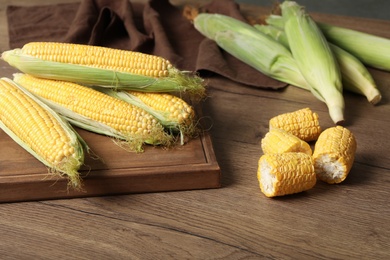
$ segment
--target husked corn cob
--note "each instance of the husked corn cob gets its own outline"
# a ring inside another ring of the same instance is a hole
[[[70,126],[67,122],[62,119],[52,110],[29,93],[22,89],[9,79],[5,78],[0,78],[0,127],[15,141],[54,172],[69,177],[69,185],[75,188],[80,188],[81,182],[78,171],[84,161],[84,153],[83,149],[85,144]]]
[[[276,128],[269,131],[261,141],[261,146],[264,154],[275,153],[297,152],[301,152],[310,155],[312,154],[312,151],[310,145],[296,136],[282,129]]]
[[[170,92],[185,91],[195,95],[203,96],[205,92],[202,78],[185,71],[181,71],[176,68],[167,60],[153,55],[104,47],[67,43],[45,42],[32,42],[26,44],[20,49],[9,50],[2,53],[2,58],[12,66],[23,72],[37,77],[75,82],[82,84],[121,89],[127,89],[148,92]]]
[[[196,135],[195,111],[191,106],[182,99],[174,95],[163,93],[150,93],[131,91],[125,91],[103,90],[99,90],[111,96],[119,99],[145,110],[156,118],[162,125],[173,133],[178,132],[180,133],[180,143],[182,144]]]
[[[37,78],[30,75],[18,73],[14,75],[14,80],[32,93],[40,97],[74,124],[85,129],[127,140],[129,145],[132,150],[141,151],[143,142],[155,145],[169,143],[170,137],[166,134],[162,125],[151,115],[144,110],[128,103],[87,87],[70,82]]]
[[[309,154],[290,152],[292,153],[269,154],[262,155],[259,160],[258,165],[257,177],[259,182],[261,191],[268,197],[280,196],[297,193],[311,189],[316,183],[316,176],[312,158]]]
[[[184,123],[189,120],[191,121],[195,116],[195,112],[193,108],[187,103],[182,99],[174,95],[161,93],[147,93],[132,91],[128,91],[128,93],[138,98],[143,102],[155,110],[160,111],[165,113],[169,113],[168,118],[173,121],[177,121],[179,124]]]
[[[149,107],[153,110],[162,115],[162,120],[160,121],[162,124],[175,131],[180,131],[182,138],[186,137],[191,138],[195,133],[196,128],[195,125],[195,110],[185,101],[181,98],[174,95],[163,93],[148,93],[132,91],[128,91],[129,94],[134,96],[140,100]]]
[[[307,142],[312,141],[317,139],[321,132],[321,128],[319,124],[319,118],[317,113],[312,112],[310,108],[306,108],[295,111],[287,113],[281,114],[270,119],[269,126],[270,130],[275,128],[282,129],[296,136],[302,140]]]
[[[103,47],[78,44],[73,44],[53,42],[32,42],[24,45],[22,49],[24,54],[33,56],[43,60],[74,64],[82,65],[125,72],[154,77],[166,77],[169,75],[169,71],[173,66],[169,61],[160,57],[143,53]]]
[[[330,184],[339,183],[345,180],[353,165],[357,144],[355,137],[351,131],[341,126],[336,126],[324,130],[319,137],[315,145],[313,156],[316,173],[319,179]]]

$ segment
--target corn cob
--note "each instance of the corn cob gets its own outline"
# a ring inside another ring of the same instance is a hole
[[[281,196],[305,191],[311,189],[316,183],[316,177],[312,157],[304,153],[281,153],[279,154],[266,154],[261,156],[258,163],[257,177],[259,182],[261,191],[268,197]]]
[[[264,154],[275,153],[297,152],[301,152],[309,155],[313,154],[310,145],[306,142],[300,139],[294,135],[282,129],[275,128],[269,131],[261,141],[261,146]]]
[[[183,144],[188,140],[194,137],[196,133],[195,110],[184,100],[174,95],[163,93],[148,93],[132,91],[103,91],[106,93],[143,109],[155,117],[165,127],[173,132],[180,132],[180,143]]]
[[[84,86],[69,82],[37,78],[27,74],[18,73],[14,75],[14,80],[35,95],[39,97],[50,106],[59,113],[63,115],[72,123],[77,126],[91,131],[110,136],[127,141],[128,148],[137,151],[142,151],[142,144],[147,143],[155,145],[161,144],[166,146],[170,141],[170,136],[166,134],[163,127],[154,117],[143,110],[126,102],[122,101],[93,89]]]
[[[278,115],[270,119],[269,124],[269,129],[271,130],[276,128],[284,130],[296,136],[302,140],[307,142],[316,140],[321,132],[321,126],[320,128],[318,113],[312,112],[310,108],[306,108],[295,111]]]
[[[49,168],[52,172],[69,177],[69,186],[77,189],[81,187],[81,179],[78,171],[84,161],[84,148],[86,148],[86,144],[71,127],[68,123],[42,102],[7,78],[0,78],[0,127],[14,140],[27,151]]]
[[[280,5],[282,13],[282,17],[284,21],[284,28],[292,54],[297,63],[298,67],[306,80],[309,84],[314,95],[327,104],[330,116],[335,124],[341,124],[344,120],[344,102],[341,76],[338,64],[331,50],[327,41],[321,31],[311,17],[307,13],[304,8],[293,1],[285,1]]]
[[[192,94],[202,96],[204,95],[205,89],[201,78],[188,72],[180,71],[172,65],[169,61],[162,58],[147,54],[104,47],[65,43],[43,42],[32,42],[25,45],[20,49],[15,49],[3,52],[1,57],[12,66],[25,73],[44,78],[69,81],[87,85],[95,85],[103,87],[134,90],[148,92],[166,92],[187,91]]]
[[[349,91],[366,96],[367,100],[374,105],[380,102],[382,97],[380,91],[379,91],[373,78],[368,70],[361,61],[356,58],[355,56],[333,44],[328,43],[339,65],[340,70],[343,84],[343,88]],[[282,29],[271,25],[263,25],[255,24],[254,27],[278,41],[286,47],[289,48],[288,41],[286,35]],[[306,86],[296,86],[302,88],[310,91],[310,88],[306,88]]]
[[[390,71],[390,55],[388,51],[390,47],[390,39],[367,33],[351,29],[324,23],[318,23],[317,24],[321,31],[328,41],[341,48],[354,56],[366,65],[383,70]],[[265,20],[265,22],[276,27],[283,28],[284,24],[283,18],[279,15],[271,14]],[[366,47],[370,45],[370,48]]]
[[[216,42],[217,45],[233,56],[259,71],[268,76],[289,84],[310,87],[299,70],[299,69],[289,50],[272,38],[260,32],[252,26],[248,24],[231,17],[219,14],[213,14],[201,13],[196,16],[194,20],[194,25],[196,29],[206,37]]]
[[[390,39],[354,30],[331,25],[330,24],[318,23],[319,28],[320,28],[325,36],[329,41],[347,51],[353,55],[365,64],[374,68],[390,71]]]
[[[345,180],[352,167],[357,147],[355,136],[348,129],[341,126],[336,126],[324,130],[319,137],[315,145],[313,156],[316,173],[319,179],[330,184],[339,183]]]
[[[339,64],[342,76],[343,87],[347,90],[351,91],[358,94],[364,95],[370,103],[374,105],[378,104],[381,100],[382,96],[373,78],[370,73],[364,65],[354,56],[336,45],[330,44],[332,50]]]

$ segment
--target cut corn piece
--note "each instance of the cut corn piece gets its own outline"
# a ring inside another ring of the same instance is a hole
[[[282,129],[296,136],[302,140],[307,142],[316,140],[321,132],[321,128],[319,122],[319,118],[318,114],[314,112],[309,108],[305,108],[296,111],[287,113],[281,114],[270,119],[269,124],[269,129],[271,130],[275,128]]]
[[[14,80],[35,95],[39,97],[50,106],[59,113],[64,115],[71,123],[88,130],[126,140],[129,149],[137,151],[142,151],[142,144],[145,143],[156,145],[167,145],[171,142],[171,138],[164,130],[163,126],[151,115],[144,110],[128,103],[87,87],[69,82],[37,78],[30,75],[18,73],[14,75]]]
[[[302,140],[294,135],[282,129],[275,128],[269,131],[261,141],[261,146],[264,154],[274,153],[297,152],[301,152],[309,155],[313,154],[310,145],[306,142]]]
[[[370,103],[374,105],[380,102],[382,97],[380,92],[373,78],[368,70],[360,60],[359,60],[353,55],[339,47],[333,44],[329,43],[329,45],[339,65],[340,70],[343,84],[343,88],[352,92],[360,94],[365,96]],[[270,25],[254,25],[255,28],[272,37],[288,48],[289,48],[288,41],[286,35],[283,30],[274,26]],[[306,88],[306,86],[296,86],[302,88],[310,91],[310,88]]]
[[[298,67],[289,50],[275,40],[256,29],[252,26],[237,19],[225,15],[201,13],[196,16],[194,20],[194,26],[198,31],[208,38],[216,42],[220,47],[233,56],[259,71],[268,76],[289,84],[309,87],[307,82],[300,72]]]
[[[341,126],[335,126],[327,129],[323,131],[316,142],[313,154],[315,169],[317,175],[319,179],[330,184],[339,183],[345,180],[351,169],[353,164],[357,145],[356,139],[352,132]]]
[[[205,88],[203,83],[203,79],[191,73],[179,70],[173,67],[170,62],[160,57],[141,53],[121,50],[104,47],[65,43],[43,42],[33,42],[25,45],[20,49],[9,50],[2,53],[2,58],[12,66],[25,73],[44,78],[69,81],[87,85],[97,85],[97,86],[122,89],[129,89],[147,92],[185,92],[203,97],[205,93]]]
[[[78,189],[82,187],[81,178],[78,171],[84,161],[84,148],[86,148],[86,144],[71,127],[71,126],[51,109],[11,80],[7,78],[0,78],[0,127],[14,140],[21,146],[45,165],[50,168],[52,172],[68,177],[70,187]]]
[[[266,154],[261,156],[258,163],[258,169],[257,176],[260,186],[261,191],[268,197],[280,196],[302,192],[311,189],[316,183],[316,175],[314,169],[313,161],[310,155],[303,153],[283,153],[279,154]]]
[[[335,124],[340,124],[344,122],[344,102],[341,75],[338,64],[331,50],[327,41],[321,31],[311,17],[307,13],[304,8],[293,1],[285,1],[280,5],[282,12],[282,17],[284,21],[284,28],[292,54],[297,63],[299,69],[306,80],[311,87],[311,90],[316,97],[320,97],[320,100],[324,101],[328,108],[330,116]]]

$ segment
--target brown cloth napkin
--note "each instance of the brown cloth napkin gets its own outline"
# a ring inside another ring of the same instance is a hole
[[[161,56],[169,60],[178,68],[182,70],[197,71],[202,77],[211,77],[216,74],[239,83],[256,87],[278,89],[286,86],[286,84],[270,78],[250,67],[219,48],[214,42],[202,36],[184,16],[182,7],[174,6],[167,0],[151,0],[146,3],[138,3],[127,0],[84,0],[80,3],[28,7],[10,6],[7,9],[10,43],[10,48],[17,48],[30,41],[58,41],[97,45],[143,52]],[[245,21],[238,4],[231,0],[215,0],[201,7],[209,13],[221,13]]]

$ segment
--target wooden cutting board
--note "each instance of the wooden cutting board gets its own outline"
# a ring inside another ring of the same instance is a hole
[[[182,146],[178,145],[169,149],[164,149],[160,147],[145,146],[145,151],[141,153],[128,152],[117,145],[108,137],[75,128],[93,151],[95,155],[91,156],[85,155],[85,165],[80,171],[83,176],[84,191],[67,190],[67,179],[50,174],[45,166],[22,148],[0,129],[0,202],[10,202],[70,198],[107,195],[154,192],[216,188],[219,188],[221,176],[220,169],[215,157],[210,135],[207,131],[202,133],[198,138],[194,139]],[[17,71],[1,60],[0,65],[4,77],[12,78],[12,73]],[[99,159],[93,159],[96,155]]]
[[[178,145],[169,149],[158,147],[146,146],[143,153],[129,152],[115,144],[113,140],[108,137],[77,129],[81,135],[99,159],[95,159],[86,154],[85,165],[80,171],[83,176],[84,191],[67,190],[67,179],[50,174],[45,166],[22,148],[0,129],[0,202],[10,202],[94,196],[120,194],[167,191],[214,188],[220,187],[220,169],[215,157],[210,137],[207,131],[197,138],[182,146]]]

